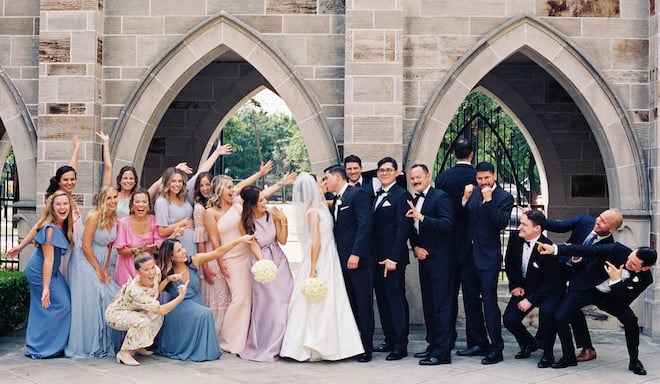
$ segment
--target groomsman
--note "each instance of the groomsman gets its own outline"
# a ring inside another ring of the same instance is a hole
[[[423,164],[414,164],[410,171],[410,183],[416,192],[413,201],[408,201],[409,209],[405,216],[414,220],[410,238],[414,253],[419,262],[419,273],[424,319],[425,319],[427,348],[424,352],[415,353],[415,357],[421,358],[419,365],[428,365],[451,364],[453,301],[455,285],[454,258],[451,252],[452,245],[451,232],[453,221],[453,207],[451,199],[446,192],[431,187],[431,177],[427,166]]]
[[[399,360],[407,356],[407,350],[409,326],[409,310],[405,290],[405,270],[409,260],[407,242],[412,221],[405,216],[409,207],[407,201],[412,200],[412,196],[402,187],[396,184],[396,179],[399,173],[396,160],[390,157],[385,157],[378,162],[377,176],[383,187],[377,191],[373,207],[373,225],[372,234],[375,256],[378,263],[375,274],[374,284],[378,308],[382,327],[385,338],[384,342],[375,348],[375,352],[391,352],[385,360]]]
[[[456,159],[456,165],[450,169],[438,174],[435,180],[435,188],[440,189],[448,193],[452,201],[454,209],[454,221],[451,238],[452,238],[452,257],[456,260],[455,279],[455,285],[453,301],[453,320],[451,324],[452,330],[452,346],[457,338],[456,326],[456,322],[458,311],[458,296],[463,259],[460,255],[464,243],[463,239],[467,231],[467,212],[462,209],[462,199],[465,185],[471,184],[476,186],[476,171],[472,164],[473,156],[472,142],[462,138],[458,138],[453,143],[453,154]],[[466,328],[467,345],[470,346],[476,345],[475,336],[470,333],[470,329]]]
[[[555,321],[558,330],[567,330],[571,315],[577,310],[587,305],[594,305],[616,317],[624,326],[626,342],[629,355],[629,370],[638,375],[646,375],[646,370],[638,357],[639,353],[639,327],[637,318],[629,305],[653,282],[653,275],[650,269],[657,262],[657,252],[651,247],[642,247],[632,250],[619,242],[609,244],[592,246],[580,245],[541,245],[540,254],[569,255],[574,255],[578,257],[597,258],[600,269],[594,269],[593,275],[586,277],[585,284],[591,285],[591,289],[583,291],[568,291],[566,296],[562,299],[555,315]],[[563,368],[577,365],[574,346],[570,337],[563,337],[560,333],[563,356],[559,361],[552,365],[553,368]]]
[[[555,258],[541,256],[536,247],[536,243],[553,244],[550,240],[542,234],[546,224],[545,214],[537,210],[528,210],[521,215],[518,237],[511,233],[511,239],[508,245],[505,258],[506,273],[509,281],[509,288],[512,295],[503,316],[504,325],[514,336],[521,350],[515,355],[516,359],[528,358],[538,347],[537,342],[523,324],[523,320],[535,307],[539,307],[539,332],[544,345],[540,345],[544,352],[538,364],[538,368],[546,368],[551,366],[553,362],[553,348],[556,336],[554,321],[554,315],[563,291],[559,261]]]
[[[498,277],[502,262],[500,233],[508,224],[513,206],[513,197],[495,184],[497,176],[493,165],[483,161],[476,166],[476,178],[478,189],[471,184],[466,185],[462,201],[468,216],[468,229],[465,239],[466,251],[461,253],[464,259],[461,279],[465,305],[466,325],[475,338],[475,345],[468,345],[468,349],[456,352],[460,356],[486,356],[481,360],[481,364],[495,364],[503,360],[502,351],[504,347],[501,330],[502,325],[501,314],[497,300]]]
[[[369,194],[373,202],[374,195],[377,190],[381,188],[380,181],[376,178],[371,177],[365,178],[362,173],[362,166],[361,159],[356,155],[352,154],[344,158],[344,166],[346,170],[347,177],[349,184],[365,189]]]
[[[334,235],[344,279],[350,302],[358,327],[365,352],[357,358],[359,362],[367,362],[372,360],[374,323],[373,300],[373,269],[372,238],[372,211],[371,200],[368,192],[361,188],[352,186],[347,183],[347,176],[344,168],[340,166],[332,166],[325,170],[325,184],[329,192],[335,192],[335,197],[331,209],[335,220],[334,229]]]

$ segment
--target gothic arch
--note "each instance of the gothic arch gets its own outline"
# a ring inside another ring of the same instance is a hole
[[[515,52],[523,53],[552,75],[572,96],[591,128],[601,153],[608,178],[610,206],[619,208],[629,213],[644,213],[648,211],[649,203],[648,195],[649,185],[642,154],[634,140],[627,115],[595,67],[573,46],[569,43],[567,38],[550,26],[538,20],[525,16],[513,19],[482,39],[455,64],[437,88],[423,112],[415,129],[408,153],[408,158],[420,159],[428,163],[432,163],[447,127],[459,105],[469,92],[495,67]]]
[[[308,147],[315,150],[309,152],[312,168],[318,172],[327,166],[338,162],[339,157],[336,144],[331,134],[321,107],[313,92],[304,82],[298,72],[277,49],[262,39],[259,33],[238,19],[223,11],[217,16],[201,23],[177,41],[169,51],[151,66],[129,98],[114,129],[113,136],[113,151],[116,155],[114,169],[118,169],[127,164],[134,164],[140,173],[151,140],[167,108],[182,88],[201,70],[213,60],[229,50],[236,52],[258,70],[290,108]]]
[[[0,66],[0,119],[6,130],[5,134],[0,137],[3,142],[8,136],[9,144],[13,145],[16,164],[21,185],[21,200],[36,200],[36,149],[37,137],[35,127],[19,92],[6,72]],[[10,146],[3,144],[0,148],[2,152],[0,159],[4,160]]]

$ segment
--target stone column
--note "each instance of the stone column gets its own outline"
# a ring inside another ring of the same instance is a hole
[[[346,38],[345,61],[345,89],[344,156],[352,153],[361,157],[365,169],[375,168],[377,160],[385,156],[391,156],[401,163],[403,158],[403,148],[402,127],[403,107],[402,103],[403,65],[402,59],[404,14],[402,1],[398,0],[383,1],[365,0],[346,1],[345,32]]]
[[[38,160],[39,164],[37,178],[37,206],[43,206],[43,197],[50,178],[54,175],[57,168],[68,163],[72,152],[71,139],[73,135],[78,135],[82,141],[77,168],[78,181],[74,196],[81,209],[93,206],[93,196],[99,189],[101,177],[101,146],[96,141],[95,131],[101,130],[103,11],[103,0],[41,0],[40,8],[39,77],[38,132]]]

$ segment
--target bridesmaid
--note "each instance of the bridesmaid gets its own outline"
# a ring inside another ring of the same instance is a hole
[[[228,251],[240,244],[248,244],[254,241],[252,235],[244,235],[210,252],[188,256],[185,249],[177,239],[166,239],[160,247],[159,256],[164,264],[163,272],[165,277],[176,276],[172,279],[163,279],[160,285],[161,290],[165,288],[171,297],[178,297],[178,285],[187,284],[188,290],[182,303],[165,317],[159,338],[157,354],[176,359],[192,361],[205,361],[219,358],[220,353],[218,341],[211,312],[204,304],[200,292],[200,281],[198,270],[201,263],[220,258]]]
[[[108,184],[102,188],[96,199],[96,207],[90,211],[86,219],[81,247],[75,247],[71,255],[69,266],[69,284],[71,295],[71,325],[69,337],[65,353],[65,357],[102,357],[115,355],[115,341],[118,347],[121,342],[121,334],[107,326],[103,315],[106,308],[120,288],[113,282],[108,269],[109,265],[109,255],[116,235],[117,207],[117,190]]]
[[[194,254],[198,252],[194,240],[193,223],[192,218],[193,208],[187,199],[188,192],[185,186],[187,181],[187,177],[185,173],[175,168],[170,167],[164,171],[162,178],[162,183],[159,194],[154,206],[157,227],[159,235],[164,238],[170,236],[178,229],[183,229],[183,234],[177,237],[181,242],[188,254]]]
[[[137,277],[131,280],[123,286],[106,310],[105,315],[108,324],[118,330],[127,332],[120,350],[116,356],[117,363],[133,366],[141,365],[133,358],[135,354],[143,356],[149,356],[154,353],[146,349],[151,345],[162,325],[164,316],[174,309],[177,305],[181,303],[186,295],[188,284],[182,284],[177,287],[179,296],[162,306],[158,300],[161,271],[155,264],[152,255],[136,251],[134,262],[134,267],[137,271]]]
[[[243,201],[243,208],[241,220],[241,230],[246,233],[254,235],[259,248],[260,256],[253,252],[251,260],[252,265],[259,259],[264,258],[273,261],[277,268],[276,276],[271,282],[264,284],[252,282],[252,311],[249,331],[245,348],[240,354],[241,358],[255,361],[270,362],[278,360],[286,325],[288,308],[293,288],[293,279],[287,258],[279,244],[286,245],[288,234],[288,225],[286,216],[277,208],[267,209],[267,199],[259,188],[250,186],[243,189],[240,194]]]
[[[45,210],[36,225],[39,229],[34,237],[36,247],[25,268],[25,274],[30,286],[30,306],[26,334],[26,356],[36,359],[55,357],[62,354],[67,342],[71,321],[71,302],[69,289],[59,270],[62,257],[72,245],[73,230],[72,203],[71,197],[64,191],[56,191],[47,199]]]
[[[115,271],[114,280],[117,285],[121,286],[136,276],[136,271],[134,265],[133,255],[136,250],[152,255],[154,251],[163,240],[158,233],[155,216],[149,214],[151,207],[151,202],[148,190],[139,187],[131,196],[130,201],[130,206],[131,214],[127,217],[118,220],[117,229],[117,237],[113,245],[117,249],[119,254]],[[175,235],[180,232],[174,232]]]

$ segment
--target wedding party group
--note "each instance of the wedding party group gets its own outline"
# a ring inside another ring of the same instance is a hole
[[[114,356],[119,364],[139,365],[138,358],[155,354],[183,361],[217,360],[223,351],[251,361],[270,362],[283,358],[305,361],[354,359],[363,364],[372,360],[374,352],[385,352],[388,362],[408,357],[409,315],[405,277],[411,254],[417,259],[427,348],[414,354],[422,366],[450,364],[456,342],[459,290],[465,311],[467,348],[455,351],[457,356],[479,356],[483,365],[503,361],[502,325],[511,332],[521,348],[515,359],[529,358],[534,351],[544,350],[537,367],[565,368],[597,357],[581,308],[592,303],[624,323],[631,372],[647,374],[638,358],[639,328],[630,304],[653,281],[650,270],[658,255],[649,246],[632,250],[611,238],[624,219],[612,208],[595,218],[585,215],[565,221],[548,220],[541,211],[526,209],[506,248],[505,263],[511,298],[502,316],[496,290],[503,261],[500,232],[508,226],[514,198],[497,185],[496,168],[486,161],[473,166],[472,142],[458,138],[452,146],[457,165],[437,175],[433,186],[430,169],[423,163],[412,164],[404,184],[396,159],[386,156],[378,162],[374,178],[364,175],[360,157],[349,154],[343,163],[326,168],[323,175],[287,173],[279,182],[262,190],[252,185],[274,168],[271,161],[261,165],[258,172],[235,185],[230,177],[208,173],[219,157],[231,153],[231,145],[219,145],[194,175],[185,162],[167,169],[149,189],[140,187],[136,169],[128,165],[120,170],[113,187],[108,135],[98,132],[103,144],[104,175],[94,208],[83,219],[72,197],[77,181],[76,166],[80,141],[74,137],[72,159],[51,178],[43,214],[27,236],[7,254],[13,257],[32,241],[37,245],[25,269],[30,286],[30,307],[26,335],[26,356],[36,359],[64,356],[73,358]],[[296,232],[304,256],[294,277],[282,247],[289,237],[288,217],[277,207],[268,207],[268,198],[285,185],[292,185]],[[522,319],[535,308],[540,309],[537,335],[530,334]],[[554,245],[543,232],[571,232],[570,245]],[[374,345],[374,295],[384,339]],[[552,349],[558,334],[563,357],[555,361]],[[577,357],[573,337],[581,351]]]

